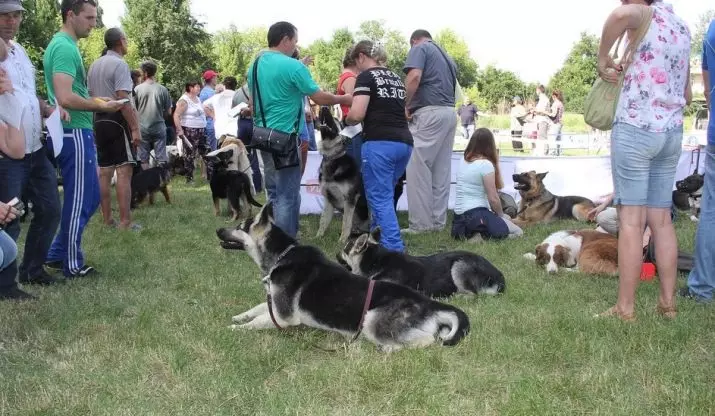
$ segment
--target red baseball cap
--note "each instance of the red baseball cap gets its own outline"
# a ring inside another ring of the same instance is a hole
[[[218,75],[219,74],[212,70],[208,70],[203,73],[203,78],[205,81],[209,81],[214,78],[218,76]]]

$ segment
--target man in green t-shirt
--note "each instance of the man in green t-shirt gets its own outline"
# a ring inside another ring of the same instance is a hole
[[[45,51],[43,61],[45,79],[50,103],[64,108],[70,115],[70,121],[63,121],[64,138],[50,137],[53,142],[62,140],[62,148],[56,159],[61,170],[63,179],[64,200],[59,232],[54,241],[47,256],[46,267],[63,271],[67,278],[83,277],[94,272],[94,268],[85,264],[81,248],[81,239],[84,228],[98,207],[100,199],[99,180],[97,172],[97,159],[93,131],[93,112],[116,112],[126,103],[119,101],[90,99],[87,86],[86,74],[77,44],[78,39],[87,37],[97,23],[97,5],[95,0],[63,0],[61,6],[63,26],[54,36]]]
[[[352,95],[337,96],[322,91],[313,80],[307,67],[300,61],[291,57],[296,50],[298,35],[296,27],[289,22],[277,22],[270,27],[267,36],[269,49],[260,53],[257,59],[257,85],[253,81],[253,63],[250,68],[247,76],[250,95],[257,102],[253,102],[253,122],[258,126],[271,128],[287,133],[299,133],[303,123],[304,113],[303,108],[305,96],[309,96],[317,105],[352,104]],[[271,153],[262,152],[261,156],[264,163],[265,186],[269,200],[273,202],[276,225],[293,238],[297,236],[300,210],[300,191],[301,171],[299,166],[276,170]],[[296,147],[300,144],[296,140]]]

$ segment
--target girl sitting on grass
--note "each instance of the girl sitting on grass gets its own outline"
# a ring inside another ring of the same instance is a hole
[[[458,169],[456,189],[455,214],[452,226],[452,237],[456,239],[468,239],[472,242],[479,242],[488,238],[500,239],[508,237],[512,238],[520,236],[524,233],[520,228],[511,222],[509,217],[504,214],[498,191],[503,187],[503,181],[500,173],[497,150],[493,134],[489,129],[479,128],[473,134],[464,153],[464,157]]]

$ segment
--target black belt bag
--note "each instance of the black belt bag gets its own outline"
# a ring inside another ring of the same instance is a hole
[[[257,100],[263,126],[258,126],[254,116],[253,136],[249,147],[271,153],[274,164],[276,170],[299,166],[300,162],[298,147],[299,138],[298,134],[303,106],[299,106],[295,130],[293,133],[288,133],[278,130],[266,127],[266,121],[258,84],[257,71],[260,54],[254,62],[252,75],[253,81],[252,96],[254,100],[254,109]]]

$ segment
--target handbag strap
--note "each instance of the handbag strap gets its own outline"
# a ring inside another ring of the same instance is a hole
[[[623,73],[625,73],[632,62],[633,55],[635,54],[637,48],[649,30],[654,12],[652,7],[646,6],[642,22],[635,34],[634,38],[629,43],[624,52],[620,63],[623,65]]]
[[[448,67],[453,78],[453,84],[455,89],[456,89],[457,81],[456,73],[451,64],[451,63],[446,54],[439,45],[438,45],[432,41],[431,43],[439,50],[445,60],[446,63]]]
[[[263,108],[262,101],[260,94],[260,89],[258,83],[258,78],[257,74],[258,68],[258,64],[262,54],[259,54],[256,58],[253,65],[252,76],[253,81],[252,94],[255,103],[256,99],[258,100],[258,104],[261,115],[261,118],[264,129],[267,125],[265,118],[265,113]],[[300,134],[300,123],[301,117],[303,110],[303,103],[301,98],[301,105],[299,106],[295,130],[296,130],[296,134]]]

